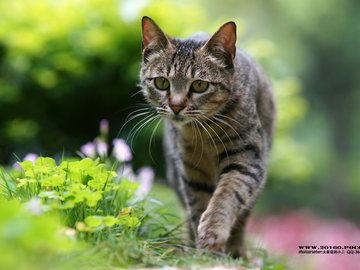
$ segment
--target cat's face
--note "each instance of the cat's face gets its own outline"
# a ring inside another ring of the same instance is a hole
[[[233,59],[235,55],[235,47],[236,35],[234,22],[223,25],[211,38],[197,37],[186,40],[178,40],[167,37],[155,23],[149,17],[143,17],[143,58],[140,76],[143,92],[148,102],[155,107],[159,114],[179,124],[183,124],[198,120],[206,120],[220,112],[228,101],[233,84]]]

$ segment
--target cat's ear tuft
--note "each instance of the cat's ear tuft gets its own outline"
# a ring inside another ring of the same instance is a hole
[[[236,55],[236,25],[234,22],[230,21],[221,26],[215,34],[208,40],[204,46],[204,48],[218,58],[226,61],[224,62],[232,62]],[[225,59],[230,58],[231,59]]]
[[[170,44],[170,42],[166,35],[164,33],[156,23],[150,18],[146,16],[145,15],[142,19],[142,48],[143,52],[148,47],[152,49],[158,49],[158,50],[167,48]]]

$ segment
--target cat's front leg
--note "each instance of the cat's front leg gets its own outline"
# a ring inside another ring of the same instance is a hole
[[[200,220],[202,214],[206,209],[213,193],[215,189],[215,187],[205,181],[198,180],[201,178],[194,178],[197,180],[188,180],[183,174],[182,179],[185,193],[184,191],[183,197],[187,199],[185,199],[187,208],[188,216],[189,227],[190,239],[193,241],[197,241],[198,237],[197,236],[197,230]]]
[[[228,217],[215,210],[212,208],[208,208],[202,215],[200,221],[197,231],[198,231],[197,248],[202,251],[222,252],[222,253],[226,251],[226,243],[230,235],[231,227],[231,223],[228,219]]]
[[[226,248],[226,243],[229,238],[232,225],[234,222],[234,217],[238,211],[234,209],[235,205],[232,204],[232,202],[225,199],[226,194],[220,194],[220,192],[215,192],[206,210],[201,216],[198,228],[197,229],[198,238],[197,239],[197,245],[198,249],[211,251],[218,252],[225,252]]]
[[[258,193],[262,186],[263,179],[263,175],[256,172],[256,167],[260,168],[259,166],[251,167],[239,164],[230,164],[223,169],[220,175],[220,181],[210,201],[206,210],[201,217],[198,228],[198,240],[197,245],[199,249],[225,253],[228,240],[231,232],[239,217],[240,217],[251,208]]]

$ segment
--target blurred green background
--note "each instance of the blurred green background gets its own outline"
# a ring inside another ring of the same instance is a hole
[[[141,51],[141,36],[140,21],[143,14],[152,17],[168,34],[183,37],[197,31],[214,32],[224,21],[233,20],[238,24],[238,44],[261,63],[273,81],[278,106],[278,125],[276,139],[272,153],[268,186],[258,205],[258,211],[283,211],[292,209],[307,208],[327,216],[339,216],[360,222],[360,80],[360,2],[356,0],[327,0],[309,1],[264,0],[250,1],[226,0],[219,1],[161,0],[156,1],[144,0],[1,0],[0,8],[0,164],[9,165],[31,151],[46,156],[74,155],[80,146],[98,136],[98,126],[101,119],[108,119],[110,123],[110,138],[120,137],[127,138],[127,134],[140,118],[124,126],[126,117],[139,107],[135,104],[144,103],[137,86]],[[164,177],[164,162],[161,147],[161,128],[157,130],[150,146],[151,127],[142,131],[133,141],[134,166],[150,165],[156,168],[158,177]]]

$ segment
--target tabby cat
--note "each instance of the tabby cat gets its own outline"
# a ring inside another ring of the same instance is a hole
[[[260,67],[247,55],[235,46],[236,40],[236,24],[232,22],[224,23],[213,36],[198,34],[186,39],[173,38],[166,35],[150,17],[142,17],[142,61],[140,75],[141,87],[147,101],[165,121],[165,146],[167,162],[167,177],[176,190],[187,211],[189,224],[190,237],[195,242],[198,249],[219,252],[226,252],[236,256],[244,256],[243,235],[245,223],[254,204],[266,181],[266,166],[273,135],[275,113],[273,96],[270,84]]]

